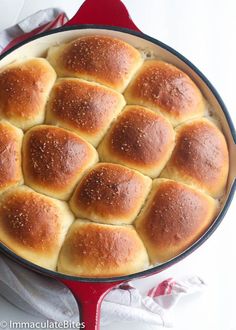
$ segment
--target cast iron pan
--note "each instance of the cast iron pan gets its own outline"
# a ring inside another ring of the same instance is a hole
[[[40,56],[45,53],[46,49],[53,44],[66,41],[72,40],[82,34],[107,34],[120,37],[137,47],[146,48],[151,49],[167,61],[176,65],[185,71],[195,82],[200,88],[206,98],[217,113],[220,119],[224,133],[226,137],[230,154],[230,171],[228,181],[226,194],[220,214],[211,226],[198,241],[185,251],[171,260],[167,262],[142,272],[126,276],[109,278],[84,278],[65,275],[42,268],[18,256],[4,245],[0,243],[0,251],[4,253],[16,262],[27,268],[46,276],[56,279],[66,285],[72,292],[78,302],[81,318],[81,322],[85,321],[86,330],[99,330],[100,309],[101,303],[105,295],[113,288],[120,284],[131,280],[156,274],[176,263],[191,253],[204,242],[211,235],[221,222],[227,211],[233,198],[236,186],[236,136],[234,127],[229,114],[222,100],[216,90],[203,74],[191,63],[180,54],[165,44],[142,33],[132,21],[127,10],[120,0],[86,0],[77,13],[66,25],[61,28],[49,31],[25,40],[29,35],[17,39],[17,44],[0,56],[0,65],[2,66],[9,63],[18,57],[24,54],[32,56]]]

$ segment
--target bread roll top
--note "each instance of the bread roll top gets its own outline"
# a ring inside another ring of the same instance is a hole
[[[99,163],[86,174],[80,182],[70,202],[71,208],[78,218],[80,217],[103,223],[112,224],[130,224],[134,220],[143,204],[151,187],[151,179],[144,176],[140,173],[120,165],[108,163]]]
[[[86,140],[96,146],[100,141],[113,120],[114,120],[125,105],[125,100],[121,94],[111,89],[97,84],[74,78],[66,78],[62,79],[59,79],[54,86],[47,106],[47,123],[61,126],[72,130]]]
[[[121,276],[127,274],[131,274],[146,268],[149,262],[145,247],[138,235],[132,226],[116,226],[91,223],[80,220],[76,220],[72,226],[66,238],[60,254],[58,266],[58,271],[67,274],[85,277],[106,277]]]
[[[0,116],[9,121],[16,126],[25,130],[35,125],[43,123],[45,116],[45,107],[48,96],[56,78],[56,73],[47,61],[42,58],[34,58],[21,61],[17,61],[0,70]]]
[[[95,81],[122,92],[129,82],[133,75],[143,62],[141,55],[136,49],[122,40],[106,36],[92,35],[94,36],[83,36],[68,44],[58,46],[50,48],[48,54],[48,59],[60,77],[67,76],[82,78],[91,81]]]
[[[176,145],[170,160],[161,175],[161,176],[177,180],[196,187],[200,189],[214,197],[219,197],[223,194],[227,181],[229,166],[229,159],[228,150],[225,138],[219,129],[210,121],[205,118],[201,118],[187,123],[176,128]]]
[[[23,164],[25,180],[26,183],[33,188],[38,191],[60,199],[68,199],[74,188],[77,182],[84,172],[98,160],[97,152],[92,146],[83,140],[77,135],[70,131],[53,126],[41,125],[34,128],[27,132],[24,139],[23,154]]]
[[[22,257],[36,264],[49,269],[55,270],[59,252],[69,226],[73,223],[74,218],[66,203],[58,201],[37,193],[30,189],[24,186],[13,188],[1,195],[0,202],[0,241],[7,245],[12,250]]]
[[[175,126],[186,120],[203,115],[205,110],[205,107],[201,93],[198,88],[188,75],[173,65],[159,60],[150,60],[145,62],[125,92],[125,97],[129,105],[130,104],[138,104],[149,107],[154,110],[161,113],[172,122],[173,125]]]
[[[198,239],[209,227],[213,221],[218,211],[218,204],[215,200],[199,191],[181,183],[175,181],[163,179],[155,179],[153,188],[148,201],[145,207],[135,223],[136,228],[146,247],[153,264],[160,263],[167,261],[181,253]]]
[[[102,160],[116,162],[138,170],[144,174],[154,177],[158,176],[170,156],[173,149],[175,136],[174,131],[170,123],[164,117],[153,112],[143,107],[137,106],[127,106],[115,122],[101,143],[98,149],[99,154]]]

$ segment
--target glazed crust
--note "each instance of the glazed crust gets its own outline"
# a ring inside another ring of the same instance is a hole
[[[174,147],[175,134],[173,129],[169,122],[163,117],[143,107],[137,106],[127,106],[118,118],[99,146],[98,151],[100,156],[103,161],[109,161],[122,164],[138,170],[144,174],[154,177],[158,176],[168,160]]]
[[[29,130],[24,137],[23,150],[23,167],[26,184],[38,191],[60,199],[68,199],[78,181],[85,171],[95,163],[98,159],[96,150],[89,144],[83,140],[78,135],[64,129],[52,126],[42,125]]]
[[[85,277],[106,277],[121,276],[125,274],[131,274],[146,268],[149,262],[146,250],[141,240],[132,226],[115,226],[91,223],[80,220],[76,220],[72,226],[67,236],[61,251],[58,264],[58,271],[67,274]]]
[[[135,223],[136,228],[146,247],[152,263],[154,264],[164,262],[176,256],[187,248],[197,240],[208,228],[211,224],[218,210],[218,205],[215,200],[199,191],[188,186],[175,181],[163,179],[158,179],[154,181],[153,188],[145,208]]]
[[[105,85],[121,92],[123,91],[134,74],[143,62],[141,55],[135,48],[123,41],[118,39],[112,38],[108,36],[84,36],[68,44],[57,47],[50,48],[48,54],[48,59],[60,77],[68,76],[82,78],[90,81],[94,81]]]
[[[220,130],[210,121],[204,118],[189,122],[180,126],[176,130],[176,145],[171,158],[161,175],[161,176],[183,182],[187,184],[192,185],[204,191],[214,197],[219,197],[223,195],[227,180],[229,168],[229,158],[227,145],[224,137]]]
[[[73,78],[67,78],[63,79],[59,79],[54,86],[47,106],[47,123],[61,126],[62,127],[70,129],[95,146],[97,146],[100,141],[113,120],[114,120],[125,105],[125,101],[122,95],[115,91],[106,87],[96,84]]]
[[[124,94],[128,104],[138,104],[149,107],[154,110],[161,113],[172,122],[173,125],[175,126],[184,121],[196,117],[204,115],[204,105],[203,98],[200,91],[191,79],[184,72],[172,65],[162,61],[150,60],[151,61],[146,61],[131,83]]]
[[[33,58],[20,62],[16,62],[4,68],[0,72],[0,116],[16,126],[25,130],[35,125],[43,123],[45,116],[45,106],[48,96],[56,78],[56,73],[47,61],[42,58]]]
[[[66,203],[55,200],[39,194],[24,186],[20,186],[12,189],[1,195],[0,202],[0,241],[12,250],[22,257],[36,264],[49,269],[55,270],[59,252],[67,231],[74,219],[73,215],[69,209]]]
[[[151,187],[151,179],[142,175],[141,173],[135,171],[119,165],[106,163],[99,163],[86,174],[80,182],[70,202],[71,208],[77,217],[84,218],[107,224],[131,224],[137,215],[144,202]]]

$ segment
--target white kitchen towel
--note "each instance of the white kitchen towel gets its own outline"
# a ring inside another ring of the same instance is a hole
[[[23,20],[15,25],[1,32],[0,33],[0,53],[1,53],[10,48],[16,44],[24,39],[24,36],[28,38],[32,36],[43,32],[49,30],[57,28],[65,24],[68,20],[66,14],[61,10],[57,8],[50,8],[43,10],[39,11]]]
[[[45,319],[57,321],[79,321],[79,315],[78,306],[72,293],[60,283],[55,280],[43,277],[20,266],[2,255],[0,255],[0,294],[11,303],[26,312]],[[179,281],[169,279],[157,284],[154,288],[150,289],[144,296],[130,283],[119,287],[113,290],[106,296],[102,306],[102,313],[101,324],[103,325],[118,321],[136,321],[168,327],[172,326],[169,309],[175,305],[182,296],[200,292],[205,288],[204,282],[195,276]],[[8,29],[0,33],[0,53],[14,45],[23,38],[63,25],[67,20],[67,15],[58,9],[48,9],[39,12],[27,18],[15,26]]]
[[[0,294],[11,303],[20,309],[35,316],[54,321],[70,321],[79,322],[79,313],[78,306],[74,297],[68,289],[56,280],[44,277],[20,266],[1,254],[0,256]],[[200,278],[194,276],[185,279],[176,281],[172,279],[168,279],[160,283],[143,295],[130,283],[121,286],[109,292],[102,304],[101,324],[104,325],[119,321],[137,321],[152,325],[159,325],[167,327],[173,326],[169,311],[180,299],[183,296],[202,292],[206,287],[204,283]]]

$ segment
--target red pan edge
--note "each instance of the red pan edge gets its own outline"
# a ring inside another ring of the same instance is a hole
[[[100,330],[100,312],[102,300],[109,291],[120,284],[135,278],[138,278],[159,273],[170,266],[179,261],[192,252],[206,240],[216,229],[226,213],[231,202],[236,188],[236,180],[234,180],[230,193],[223,209],[214,223],[202,237],[193,245],[183,253],[175,258],[161,265],[139,273],[121,277],[100,279],[83,278],[70,276],[57,273],[40,267],[29,262],[18,256],[0,243],[0,250],[15,261],[32,270],[38,272],[42,275],[52,277],[56,279],[68,287],[74,295],[79,305],[81,320],[85,326],[86,330]],[[84,24],[90,24],[94,27],[107,27],[112,26],[114,30],[118,30],[137,35],[144,38],[157,43],[157,41],[143,34],[133,22],[124,4],[119,0],[86,0],[72,19],[64,25],[68,27]],[[231,130],[234,141],[236,144],[236,136],[234,127],[229,114],[225,106],[218,93],[206,78],[190,63],[181,55],[175,52],[174,50],[163,44],[164,48],[168,49],[183,60],[194,69],[194,70],[205,82],[214,94],[221,106]],[[38,32],[34,30],[34,34],[29,34],[17,39],[15,44],[26,40]],[[139,32],[134,34],[132,31]],[[7,54],[5,53],[0,59]],[[44,33],[46,36],[48,33]]]

